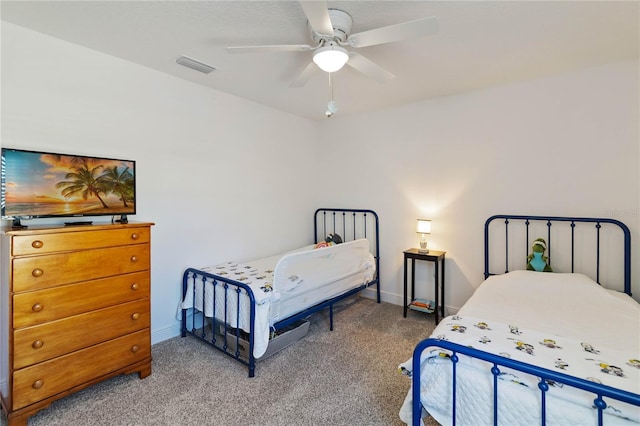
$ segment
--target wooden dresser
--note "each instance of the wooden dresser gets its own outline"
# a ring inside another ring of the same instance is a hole
[[[150,308],[150,237],[151,223],[131,223],[18,229],[3,229],[0,235],[2,242],[0,309],[0,381],[3,411],[8,415],[9,426],[26,425],[28,417],[64,396],[116,375],[137,372],[142,379],[151,373]]]

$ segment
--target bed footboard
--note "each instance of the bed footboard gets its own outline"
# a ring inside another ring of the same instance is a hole
[[[419,426],[422,409],[422,405],[420,397],[421,385],[421,377],[420,370],[423,351],[429,348],[441,348],[448,351],[452,370],[452,425],[456,424],[456,410],[458,401],[457,366],[461,356],[467,356],[488,362],[487,370],[492,375],[493,385],[493,424],[498,426],[499,420],[498,402],[499,382],[498,377],[501,373],[501,367],[513,369],[537,377],[541,400],[541,413],[542,425],[546,424],[547,407],[546,400],[546,394],[550,387],[550,383],[557,383],[591,393],[594,397],[593,406],[597,411],[598,425],[603,425],[604,410],[608,407],[606,399],[619,401],[640,407],[640,395],[593,382],[511,359],[440,339],[429,338],[422,341],[417,345],[414,351],[412,361],[412,426]]]
[[[189,309],[181,309],[181,336],[184,337],[189,334],[210,345],[248,367],[249,377],[254,377],[256,359],[254,355],[255,318],[255,297],[250,287],[243,283],[193,268],[189,268],[183,273],[182,294],[182,300],[186,299],[190,287],[193,306],[199,307],[189,316]],[[249,310],[249,333],[242,330],[240,323],[243,298],[249,302],[243,308]],[[249,348],[241,354],[242,340],[249,342]]]

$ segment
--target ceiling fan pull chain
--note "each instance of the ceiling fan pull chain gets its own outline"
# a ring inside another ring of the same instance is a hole
[[[332,117],[333,114],[337,112],[337,106],[333,99],[333,88],[332,77],[333,73],[328,73],[329,75],[329,100],[325,114],[328,118]]]

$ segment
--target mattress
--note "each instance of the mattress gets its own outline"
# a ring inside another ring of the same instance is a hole
[[[504,275],[492,276],[483,283],[456,316],[444,318],[430,337],[442,338],[553,370],[595,381],[640,395],[640,305],[628,296],[606,290],[583,274],[542,273],[530,271],[514,271]],[[484,362],[461,356],[458,371],[457,424],[493,424],[492,379]],[[537,379],[505,368],[500,378],[498,405],[500,424],[540,424],[540,392],[537,388]],[[430,415],[441,424],[451,424],[451,364],[443,350],[433,348],[423,351],[421,362],[421,402]],[[547,424],[597,424],[596,411],[591,407],[594,396],[568,387],[552,386],[547,395]],[[632,424],[640,422],[640,408],[615,401],[608,401],[609,405],[605,412],[605,424]],[[399,414],[406,423],[411,423],[411,390]],[[401,367],[409,371],[412,365],[410,360]]]
[[[264,354],[268,345],[270,328],[277,322],[326,300],[340,295],[352,289],[372,281],[375,274],[375,260],[369,250],[369,243],[366,238],[340,244],[316,249],[313,244],[278,255],[247,262],[231,262],[200,268],[200,270],[245,283],[250,287],[255,298],[255,322],[254,355],[257,359]],[[246,295],[240,294],[240,301],[236,292],[228,292],[225,297],[223,286],[216,286],[215,306],[213,285],[204,286],[204,298],[202,281],[194,278],[188,281],[187,293],[181,303],[180,309],[190,309],[194,308],[209,317],[214,317],[234,327],[250,332],[250,300]],[[236,314],[235,305],[240,307],[240,315]],[[230,309],[224,309],[225,302]]]

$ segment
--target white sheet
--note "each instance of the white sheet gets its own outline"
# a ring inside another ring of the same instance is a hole
[[[624,293],[613,294],[583,274],[559,273],[540,273],[532,271],[513,271],[507,274],[489,277],[476,291],[473,296],[459,311],[459,315],[479,317],[490,315],[492,319],[506,323],[517,320],[522,327],[540,330],[554,330],[557,335],[585,340],[592,340],[599,345],[615,348],[627,352],[640,352],[640,305]]]
[[[247,273],[229,276],[243,282],[251,287],[256,300],[254,355],[257,359],[263,355],[268,346],[270,326],[279,321],[330,298],[371,281],[375,273],[375,260],[369,251],[369,243],[366,238],[318,249],[311,245],[283,254],[241,264],[234,264],[234,270]],[[195,302],[193,295],[193,280],[189,280],[186,298],[180,303],[180,309],[196,309],[204,312],[207,317],[214,317],[213,293],[210,285],[205,288],[205,307],[202,306],[202,283],[196,279]],[[246,331],[250,330],[249,319],[250,305],[248,297],[240,297],[240,318],[236,317],[235,309],[228,309],[226,321],[230,326],[241,328]],[[219,320],[224,321],[224,290],[218,287],[216,300],[215,315]],[[229,306],[235,306],[238,296],[230,292],[227,296]],[[215,275],[223,265],[200,268]]]
[[[513,271],[508,274],[491,277],[484,282],[458,313],[460,317],[485,318],[498,324],[512,325],[541,332],[576,342],[587,342],[600,350],[600,355],[611,352],[622,353],[624,359],[640,359],[640,305],[628,296],[610,293],[584,275]],[[465,383],[459,393],[464,399],[458,401],[458,424],[493,424],[492,411],[490,375],[461,364],[458,383]],[[440,424],[450,424],[450,364],[428,361],[428,351],[424,351],[421,372],[421,400],[426,409]],[[523,386],[506,383],[499,394],[499,412],[500,424],[540,424],[538,394]],[[594,424],[595,409],[563,399],[548,406],[547,424]],[[640,382],[637,366],[628,364],[625,371],[632,381],[631,392],[640,393]],[[399,414],[405,423],[411,422],[411,390]],[[431,336],[445,335],[450,327],[451,317],[447,317],[437,328]],[[640,423],[640,409],[626,405],[624,415]],[[608,414],[604,424],[629,424],[629,420]],[[460,374],[465,374],[470,380],[461,381]],[[402,366],[411,369],[410,360]],[[615,411],[609,408],[606,413]]]

